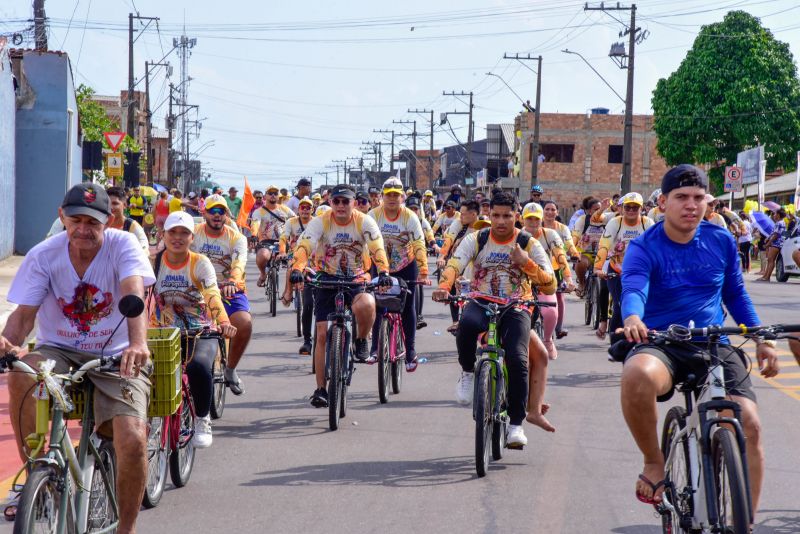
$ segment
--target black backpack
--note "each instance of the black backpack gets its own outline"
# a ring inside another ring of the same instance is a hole
[[[488,241],[491,228],[484,228],[479,231],[477,236],[478,248],[476,256],[483,250]],[[516,243],[519,244],[522,249],[526,249],[532,236],[524,230],[519,232],[516,239]]]

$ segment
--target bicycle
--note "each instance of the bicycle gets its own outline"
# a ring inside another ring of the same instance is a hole
[[[475,447],[476,471],[479,477],[484,477],[487,472],[490,450],[492,459],[496,461],[502,459],[505,448],[509,448],[507,441],[509,418],[507,412],[507,389],[508,373],[504,358],[505,352],[500,345],[497,328],[502,316],[509,310],[518,306],[555,306],[555,303],[540,303],[535,298],[530,300],[512,299],[503,305],[490,301],[484,303],[480,297],[458,295],[449,297],[444,301],[456,303],[471,303],[483,309],[489,318],[488,330],[485,335],[485,345],[478,350],[479,357],[475,365],[475,376],[473,402],[473,418],[476,424]]]
[[[723,368],[718,362],[718,348],[721,335],[737,335],[749,338],[780,339],[790,337],[781,335],[785,332],[800,332],[800,325],[789,325],[689,328],[673,324],[665,331],[652,331],[649,335],[654,342],[688,343],[694,338],[707,338],[707,349],[702,352],[702,357],[708,367],[708,373],[702,378],[691,374],[677,389],[684,394],[685,406],[674,406],[668,411],[663,427],[661,448],[665,459],[665,481],[662,502],[655,506],[662,518],[663,532],[673,534],[679,532],[704,533],[719,532],[737,534],[749,533],[753,512],[750,499],[750,487],[745,446],[745,438],[740,421],[741,411],[737,402],[727,400]],[[723,413],[733,411],[733,418]]]
[[[266,268],[266,278],[264,286],[266,299],[269,304],[269,312],[272,317],[277,316],[278,286],[278,281],[280,266],[285,262],[276,260],[276,256],[279,251],[278,243],[271,243],[269,242],[263,245],[259,245],[259,248],[267,248],[271,253],[269,261]]]
[[[383,404],[388,403],[390,382],[393,394],[400,394],[406,355],[406,342],[402,322],[402,314],[407,296],[411,292],[406,288],[410,285],[427,285],[427,282],[408,281],[392,277],[393,282],[398,283],[386,292],[374,292],[377,315],[380,321],[377,348],[379,402]]]
[[[603,289],[603,283],[607,284],[608,280],[616,278],[620,275],[610,269],[606,274],[606,278],[604,279],[594,275],[596,292],[595,296],[596,300],[594,305],[593,320],[592,325],[595,330],[598,328],[601,321],[602,311],[603,311],[600,305],[600,296]],[[610,294],[609,296],[609,300],[606,312],[609,320],[610,316],[608,310],[612,309]]]
[[[333,431],[338,430],[340,418],[346,417],[347,401],[347,389],[351,383],[355,362],[353,355],[355,351],[353,331],[353,325],[354,319],[350,307],[345,305],[345,291],[352,289],[362,288],[370,292],[374,287],[363,281],[355,282],[349,279],[332,278],[328,279],[315,279],[313,271],[308,270],[305,283],[317,289],[333,289],[337,291],[335,298],[335,311],[328,316],[329,327],[326,336],[325,371],[325,377],[327,385],[329,416],[329,428]]]

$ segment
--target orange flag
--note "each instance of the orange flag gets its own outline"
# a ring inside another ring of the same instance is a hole
[[[238,215],[236,222],[240,229],[247,227],[247,221],[250,211],[255,203],[255,199],[250,188],[246,176],[244,179],[244,191],[241,208]]]

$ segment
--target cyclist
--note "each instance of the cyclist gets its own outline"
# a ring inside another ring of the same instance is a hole
[[[543,192],[543,188],[538,185],[534,185],[531,187],[530,198],[528,203],[541,203]]]
[[[486,198],[483,198],[480,202],[480,216],[482,217],[486,217],[488,218],[490,214],[490,199]]]
[[[438,255],[440,248],[437,243],[431,227],[424,214],[420,210],[420,202],[419,198],[411,196],[406,201],[406,206],[419,218],[421,225],[425,242],[429,250],[432,250],[434,254]],[[420,296],[416,299],[417,303],[417,330],[426,327],[427,323],[422,314],[424,300],[422,297],[422,288],[419,289]]]
[[[286,207],[294,212],[298,211],[300,202],[303,198],[307,198],[311,193],[312,183],[310,179],[303,177],[298,180],[295,193],[285,202]]]
[[[590,197],[585,200],[585,213],[578,218],[573,229],[573,239],[582,254],[576,266],[576,274],[579,286],[578,295],[582,297],[585,290],[585,274],[592,266],[599,242],[608,221],[613,217],[613,213],[604,213],[611,200],[606,198],[602,202],[594,197]]]
[[[574,288],[571,272],[564,251],[564,244],[556,231],[542,226],[544,211],[538,203],[528,203],[523,210],[522,217],[525,230],[542,245],[550,260],[552,268],[563,272],[566,287]],[[549,359],[556,360],[558,353],[553,338],[558,316],[556,293],[548,293],[538,288],[537,298],[543,302],[556,303],[556,307],[544,307],[539,310],[543,321],[544,344]]]
[[[125,204],[125,196],[122,188],[116,187],[111,187],[106,190],[109,197],[111,211],[114,216],[112,221],[108,227],[132,233],[136,238],[145,254],[149,254],[149,241],[145,232],[140,223],[132,218],[127,218],[124,216]]]
[[[265,191],[264,204],[252,214],[252,220],[257,229],[253,233],[257,233],[259,242],[256,259],[256,263],[260,273],[257,283],[257,287],[264,287],[267,275],[266,268],[272,258],[272,247],[277,245],[284,225],[287,220],[295,215],[290,209],[283,205],[278,203],[279,188],[271,184]]]
[[[217,275],[211,261],[206,256],[190,250],[193,241],[195,228],[193,218],[186,212],[173,212],[165,222],[165,250],[156,256],[155,263],[157,278],[153,291],[155,303],[150,319],[151,327],[175,327],[187,330],[193,330],[217,326],[225,337],[234,338],[238,329],[230,323],[217,283]],[[213,385],[213,364],[218,348],[217,339],[198,339],[193,343],[187,342],[185,348],[187,357],[192,356],[186,368],[195,409],[196,419],[193,440],[195,448],[208,448],[212,443],[210,415]]]
[[[655,223],[660,222],[664,217],[664,212],[661,206],[662,204],[660,200],[661,193],[661,189],[657,188],[649,197],[649,201],[656,205],[648,211],[647,216]]]
[[[710,194],[705,194],[705,203],[706,209],[704,219],[708,222],[717,226],[727,229],[728,226],[722,216],[715,211],[716,200],[714,196]]]
[[[279,260],[291,254],[300,236],[305,230],[312,218],[313,203],[307,196],[299,201],[298,210],[299,215],[288,220],[280,237],[279,250]],[[311,327],[313,311],[313,292],[310,286],[303,289],[302,298],[302,314],[301,318],[302,326],[303,343],[299,350],[300,355],[311,355],[312,342],[311,335]],[[288,305],[293,301],[293,292],[288,277],[282,301]]]
[[[632,192],[625,195],[620,199],[623,215],[616,217],[608,222],[600,242],[596,259],[594,265],[594,271],[597,276],[606,281],[612,302],[612,313],[609,325],[601,323],[598,328],[604,335],[607,330],[614,332],[622,326],[621,308],[622,296],[622,282],[619,276],[609,278],[605,269],[606,260],[610,260],[607,268],[621,276],[624,255],[629,242],[643,234],[649,228],[653,225],[652,220],[642,215],[643,199],[640,194]]]
[[[674,324],[687,326],[691,321],[698,328],[723,323],[723,303],[737,323],[749,326],[760,325],[760,320],[746,291],[740,269],[736,243],[728,231],[703,222],[708,179],[703,170],[684,163],[667,171],[662,180],[661,204],[665,213],[664,220],[630,243],[624,259],[622,271],[624,334],[628,342],[636,343],[625,359],[621,384],[622,411],[630,431],[644,458],[644,466],[636,486],[637,498],[648,503],[659,503],[662,499],[665,460],[660,450],[657,433],[657,400],[667,400],[673,393],[674,384],[686,378],[689,373],[705,376],[705,363],[697,370],[693,356],[703,345],[681,344],[653,344],[648,342],[648,329],[665,329]],[[735,348],[724,344],[719,346],[719,357],[723,365],[727,392],[741,407],[743,428],[747,443],[747,455],[753,512],[757,511],[764,473],[764,456],[756,399],[748,372]],[[762,376],[773,378],[779,371],[774,342],[760,340],[756,352]]]
[[[464,201],[460,207],[459,218],[452,223],[444,233],[444,240],[439,252],[439,257],[437,260],[437,266],[441,272],[455,251],[466,235],[476,231],[483,223],[476,224],[478,220],[479,204],[474,201]],[[452,325],[447,330],[452,333],[458,328],[459,308],[455,303],[449,304],[452,321]],[[451,290],[451,295],[455,295],[456,289],[454,286]],[[464,277],[469,279],[471,274],[467,272]]]
[[[426,190],[423,197],[422,204],[423,211],[424,215],[427,220],[434,220],[435,215],[437,210],[433,192],[430,190]]]
[[[389,178],[384,182],[382,191],[383,201],[382,206],[372,210],[368,213],[377,223],[379,231],[383,237],[385,250],[389,263],[389,272],[395,277],[409,282],[426,281],[428,274],[427,252],[419,218],[410,210],[402,205],[404,197],[401,180],[397,178]],[[418,365],[416,356],[415,337],[417,324],[416,301],[416,291],[422,291],[422,287],[417,288],[415,284],[409,284],[402,317],[403,332],[405,337],[406,357],[406,370],[413,373]],[[379,322],[375,321],[372,334],[371,361],[377,361],[377,349]]]
[[[369,197],[366,193],[362,192],[358,192],[356,196],[356,209],[367,215],[372,208],[370,202]]]
[[[354,209],[355,191],[350,185],[341,184],[333,187],[330,192],[331,209],[312,219],[295,247],[290,280],[295,287],[303,289],[303,272],[313,254],[320,271],[321,278],[346,278],[354,280],[366,280],[369,276],[364,261],[364,250],[367,248],[379,274],[381,285],[391,284],[388,274],[389,266],[382,237],[374,220]],[[311,404],[317,407],[327,407],[328,397],[325,387],[325,358],[328,315],[335,310],[335,290],[319,289],[314,292],[317,343],[315,349],[316,388],[311,398]],[[376,313],[374,297],[358,289],[349,290],[347,299],[356,323],[355,344],[356,350],[355,359],[365,362],[369,356],[368,337],[372,329]]]
[[[544,219],[543,217],[542,226],[556,231],[564,244],[564,249],[569,258],[573,260],[579,259],[579,252],[574,244],[571,232],[567,226],[557,220],[558,214],[558,206],[553,200],[549,200],[543,202]],[[558,316],[555,331],[557,340],[568,335],[568,330],[563,328],[563,322],[565,311],[565,302],[563,292],[557,292]],[[564,280],[564,270],[558,269],[555,273],[558,280]],[[574,281],[573,284],[564,288],[568,292],[574,291]]]
[[[92,183],[74,185],[66,194],[58,213],[66,230],[37,245],[27,253],[10,288],[7,300],[18,305],[8,318],[0,340],[0,351],[16,353],[36,324],[37,348],[22,359],[31,367],[38,368],[38,361],[55,360],[55,373],[62,373],[105,354],[122,354],[119,372],[90,371],[88,375],[95,387],[95,416],[98,434],[112,436],[117,459],[117,494],[120,518],[119,532],[133,532],[145,486],[146,458],[146,421],[150,390],[151,367],[146,335],[147,322],[145,315],[125,320],[117,307],[118,300],[127,295],[144,296],[144,288],[154,282],[153,270],[133,234],[108,228],[113,221],[109,198],[103,187]],[[9,399],[8,411],[21,459],[27,459],[24,437],[34,433],[35,405],[31,394],[33,379],[24,373],[13,372],[8,375]],[[13,500],[6,511],[7,518],[17,513]],[[131,396],[121,394],[126,379]]]
[[[311,197],[313,204],[313,210],[316,211],[316,210],[320,205],[322,201],[322,197],[320,193],[316,193]]]
[[[244,386],[236,371],[238,365],[249,343],[252,333],[252,320],[246,289],[245,273],[247,258],[247,240],[244,235],[225,223],[230,214],[229,207],[224,198],[214,194],[207,199],[203,217],[205,222],[195,227],[191,250],[207,256],[215,269],[218,285],[226,313],[231,323],[236,329],[236,335],[231,339],[227,355],[227,362],[225,372],[225,381],[231,392],[238,396],[244,394]]]
[[[138,185],[133,188],[133,192],[128,201],[130,217],[141,225],[142,224],[147,206],[147,201],[140,193],[141,189]],[[123,197],[124,199],[124,191],[121,190]]]
[[[499,190],[491,199],[491,227],[466,236],[444,270],[439,288],[433,292],[433,300],[445,301],[456,279],[470,263],[474,263],[474,275],[470,288],[476,297],[503,302],[510,298],[531,298],[531,286],[548,286],[551,293],[555,291],[555,283],[550,262],[540,244],[528,234],[514,228],[515,216],[513,195]],[[531,324],[530,311],[520,308],[515,308],[506,312],[499,325],[499,334],[505,353],[505,359],[508,369],[508,412],[510,419],[508,442],[513,446],[522,446],[528,443],[521,423],[525,420],[528,391],[528,352]],[[470,405],[473,395],[474,369],[478,336],[487,329],[488,319],[480,308],[467,303],[463,311],[456,338],[456,342],[462,371],[456,392],[458,403]]]
[[[460,213],[456,209],[457,203],[453,200],[449,200],[445,202],[443,211],[437,218],[432,226],[435,236],[441,229],[442,233],[446,233],[449,227],[452,223],[460,218]]]
[[[370,209],[374,209],[380,206],[381,202],[381,193],[379,188],[374,186],[368,187],[368,194],[370,201]]]

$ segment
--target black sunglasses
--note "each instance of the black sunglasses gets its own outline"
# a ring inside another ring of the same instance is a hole
[[[339,197],[331,199],[331,203],[334,205],[349,205],[350,201],[350,199],[348,198],[344,198]]]

